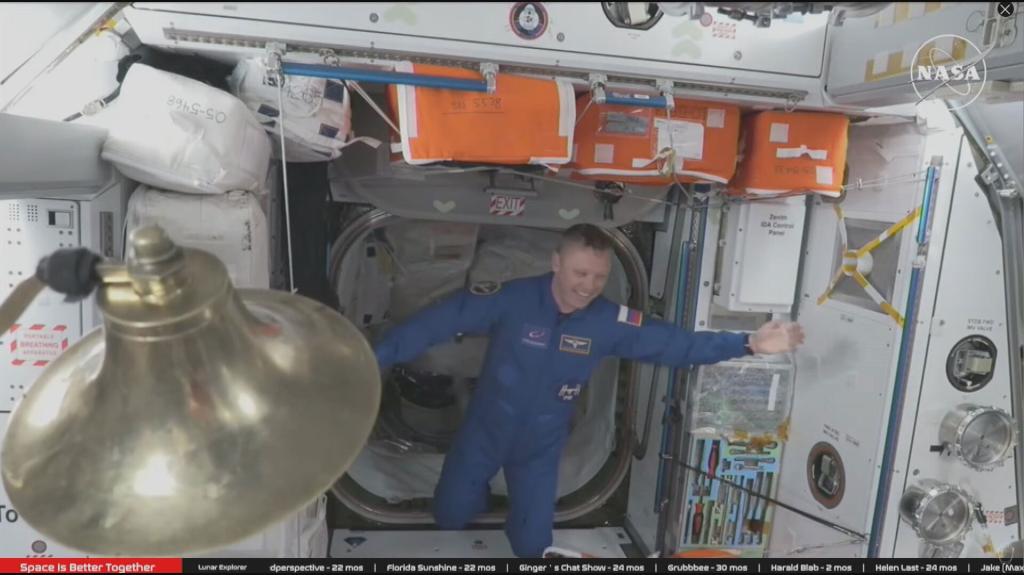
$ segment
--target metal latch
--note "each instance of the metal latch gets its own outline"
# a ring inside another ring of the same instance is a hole
[[[489,94],[493,94],[496,90],[496,76],[498,72],[498,65],[491,63],[482,63],[480,66],[480,71],[486,82],[486,92]]]

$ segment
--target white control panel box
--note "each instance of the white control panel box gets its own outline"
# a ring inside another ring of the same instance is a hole
[[[731,311],[769,313],[789,313],[794,301],[806,212],[805,200],[802,196],[782,199],[747,202],[732,206],[725,217],[720,279],[715,303]]]

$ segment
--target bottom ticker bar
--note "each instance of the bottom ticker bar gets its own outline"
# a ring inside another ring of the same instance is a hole
[[[757,573],[761,574],[816,573],[1024,573],[1024,563],[1020,560],[974,559],[941,560],[897,559],[747,559],[724,560],[628,559],[549,559],[542,560],[498,559],[245,559],[190,559],[0,558],[0,572],[23,573],[272,573],[494,573],[545,574],[621,574],[659,572],[674,573]]]
[[[570,574],[680,573],[761,573],[765,574],[810,573],[1024,573],[1024,562],[977,559],[942,560],[904,559],[740,559],[733,560],[613,559],[477,560],[473,559],[369,559],[365,560],[317,559],[313,560],[219,560],[215,561],[185,560],[183,564],[186,573],[244,573],[259,572],[284,573],[469,573]]]

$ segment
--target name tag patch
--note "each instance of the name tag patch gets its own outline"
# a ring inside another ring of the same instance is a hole
[[[525,324],[522,331],[521,338],[521,342],[525,345],[542,349],[546,349],[549,344],[551,332],[548,328]]]
[[[568,335],[561,335],[559,350],[565,352],[582,355],[590,355],[592,342],[591,339]]]

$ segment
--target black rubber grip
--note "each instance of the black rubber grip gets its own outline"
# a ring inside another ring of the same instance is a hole
[[[102,261],[100,256],[84,248],[58,250],[40,261],[35,276],[53,290],[66,295],[72,300],[88,297],[99,283],[100,279],[96,269],[98,264]]]

